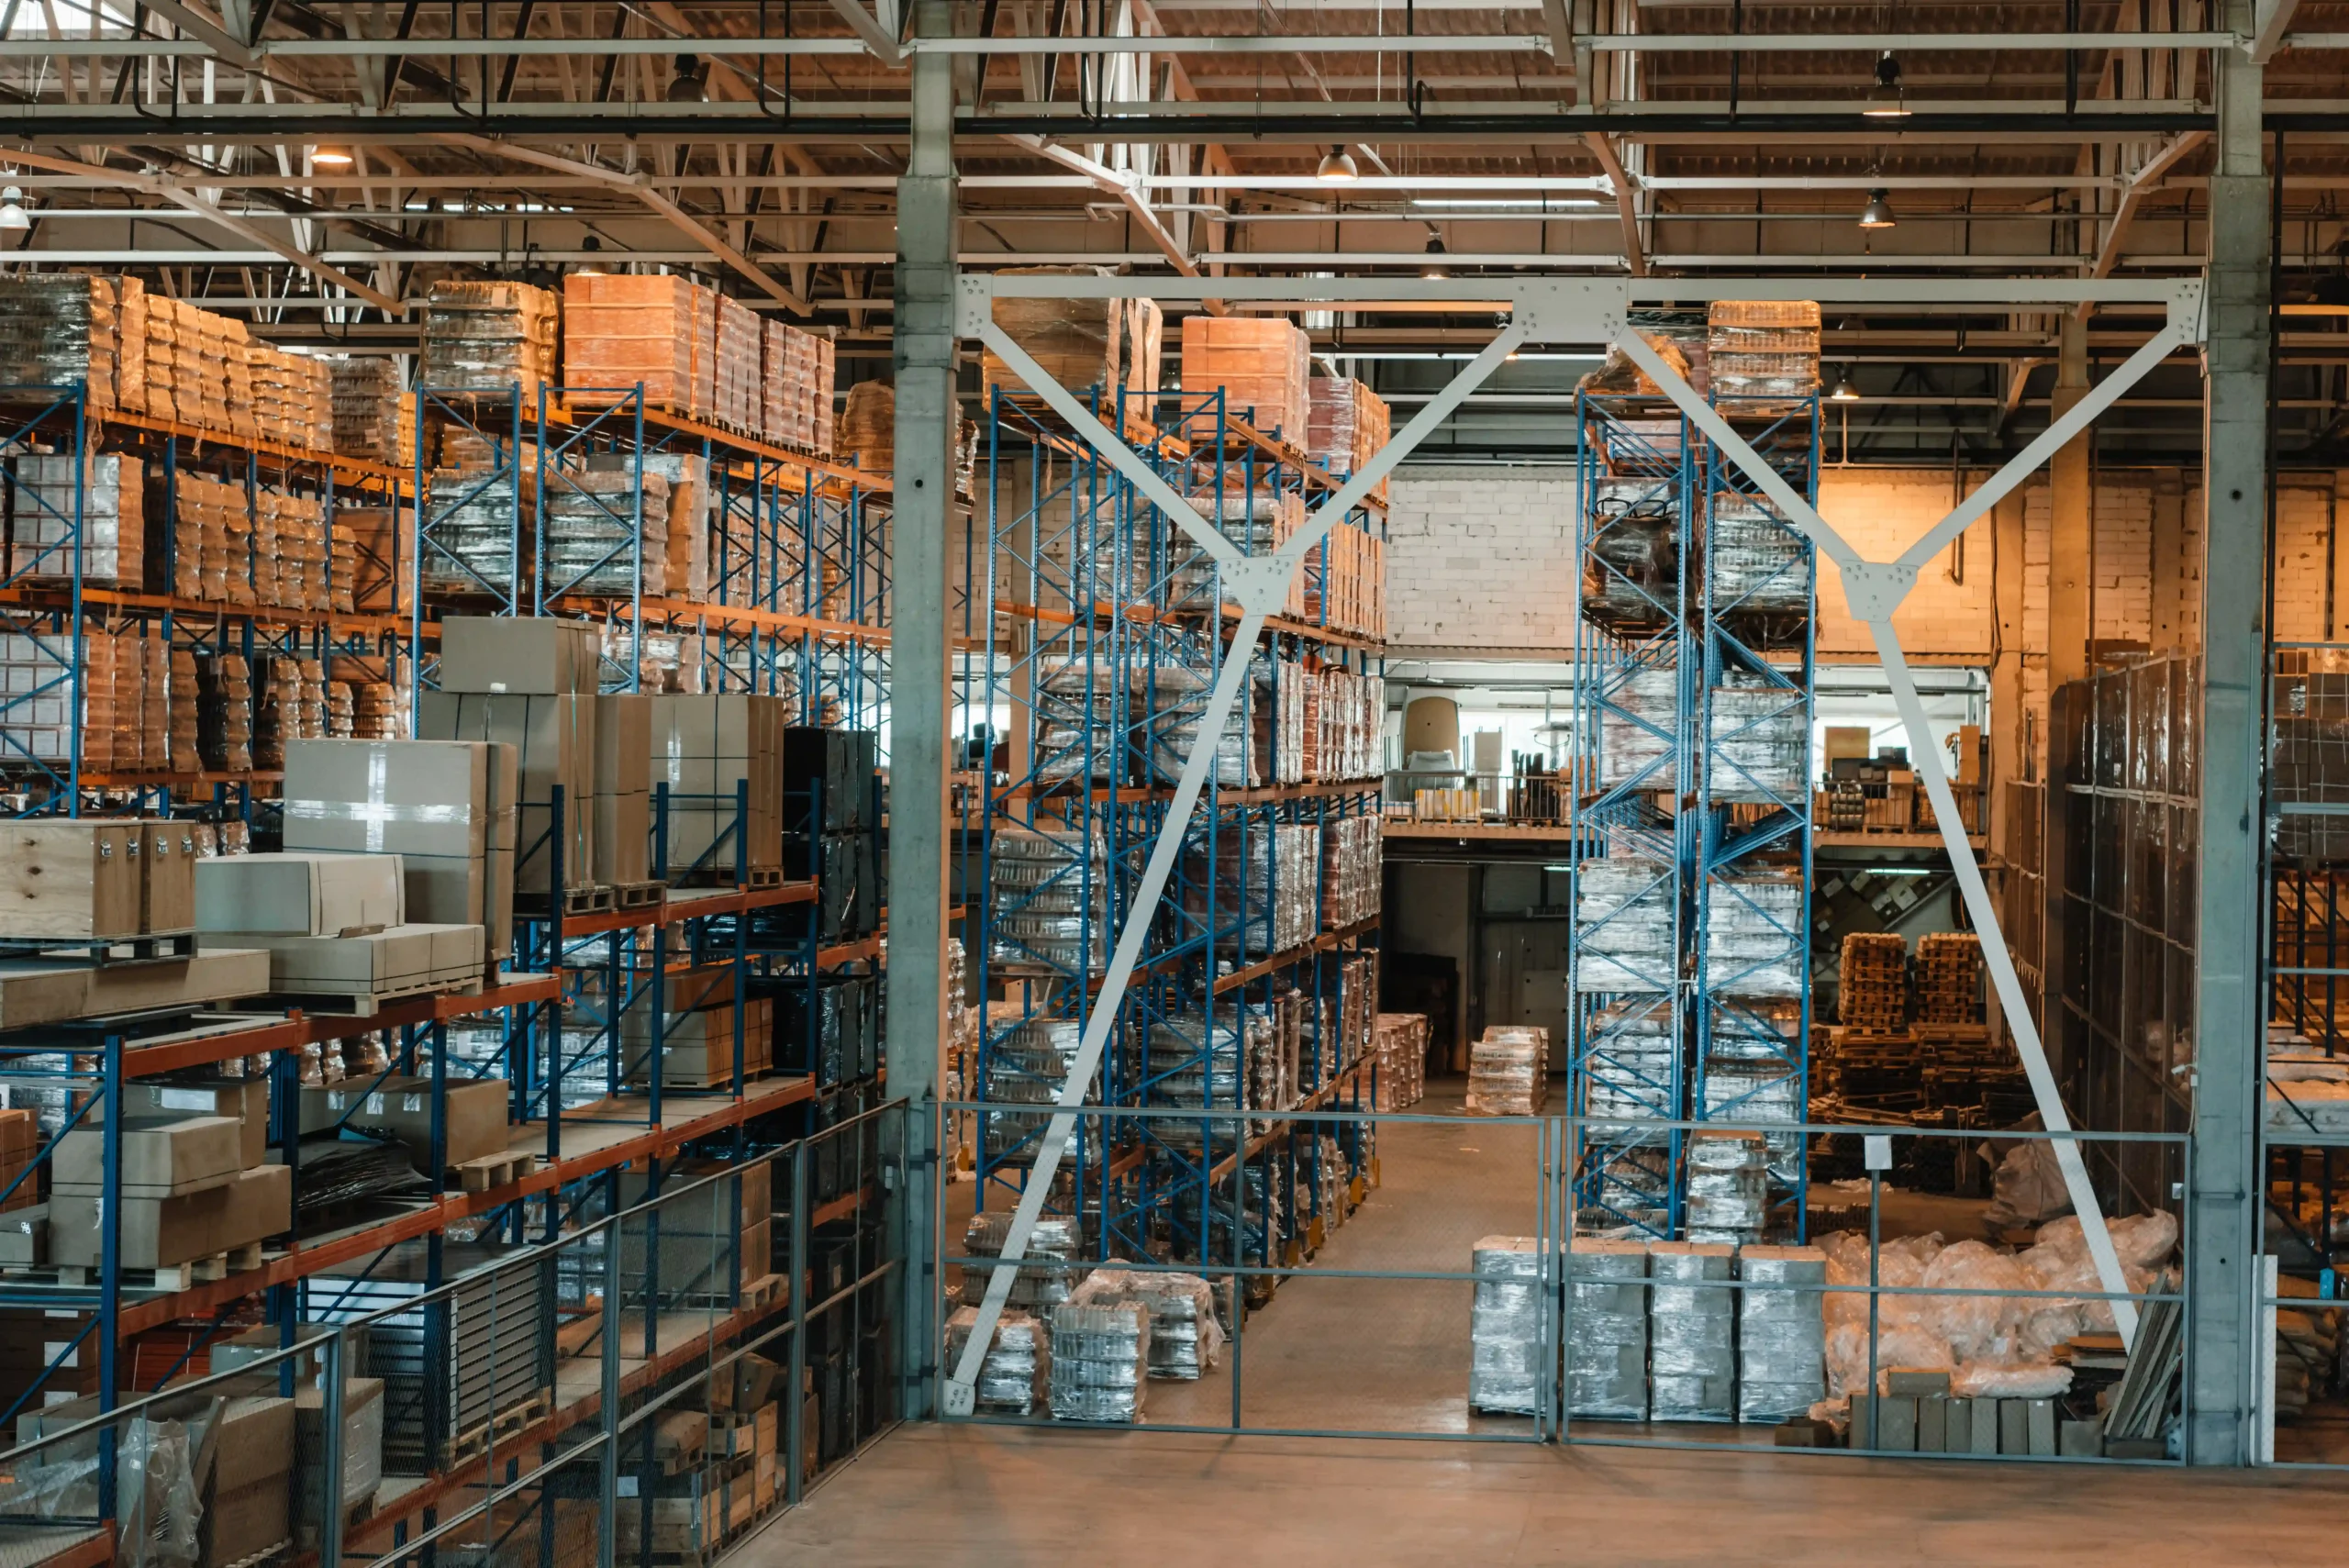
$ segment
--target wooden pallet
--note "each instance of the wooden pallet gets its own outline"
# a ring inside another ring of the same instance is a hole
[[[450,1445],[451,1464],[487,1452],[495,1444],[544,1418],[552,1410],[552,1391],[541,1390],[493,1417],[490,1420],[457,1435]]]
[[[768,1273],[744,1284],[739,1292],[740,1307],[745,1309],[763,1308],[777,1300],[787,1289],[787,1277],[779,1273]]]
[[[125,1290],[150,1290],[172,1293],[187,1290],[196,1284],[218,1281],[235,1273],[261,1268],[263,1261],[263,1248],[257,1242],[158,1269],[122,1268],[119,1272],[120,1287]],[[33,1282],[44,1273],[60,1285],[92,1289],[100,1284],[101,1270],[95,1266],[56,1265],[49,1269],[7,1270],[11,1277]]]
[[[481,1156],[451,1167],[443,1179],[449,1186],[469,1194],[484,1192],[524,1180],[536,1172],[540,1156],[527,1151],[508,1151],[501,1153]]]
[[[470,996],[482,995],[484,982],[477,976],[462,983],[425,982],[395,990],[339,991],[320,990],[273,994],[263,999],[268,1005],[299,1008],[309,1014],[367,1018],[394,1004],[420,995],[443,995]]]

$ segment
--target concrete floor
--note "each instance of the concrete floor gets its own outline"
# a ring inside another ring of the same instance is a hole
[[[1539,1171],[1530,1131],[1469,1120],[1387,1126],[1380,1135],[1381,1184],[1303,1273],[1287,1279],[1212,1375],[1196,1384],[1152,1382],[1141,1431],[958,1425],[901,1428],[746,1546],[745,1565],[819,1559],[829,1564],[1124,1562],[1197,1553],[1216,1564],[1457,1562],[1728,1565],[1798,1559],[1876,1563],[2016,1564],[2059,1561],[2251,1564],[2325,1561],[2338,1555],[2339,1490],[2335,1477],[1865,1460],[1770,1451],[1766,1429],[1610,1427],[1607,1435],[1679,1437],[1725,1445],[1715,1452],[1522,1444],[1311,1439],[1169,1431],[1169,1426],[1232,1426],[1237,1385],[1240,1426],[1412,1433],[1523,1434],[1529,1421],[1474,1415],[1466,1408],[1468,1290],[1465,1283],[1334,1277],[1338,1269],[1463,1271],[1477,1237],[1533,1229]],[[1887,1219],[1887,1231],[1967,1231],[1979,1202],[1922,1199]],[[1456,1114],[1458,1083],[1433,1084],[1424,1110]]]
[[[1796,1562],[2001,1568],[2058,1562],[2242,1568],[2339,1561],[2342,1491],[2337,1477],[2054,1465],[1867,1461],[1824,1453],[1653,1451],[920,1425],[900,1429],[729,1559],[747,1568],[819,1562],[830,1568],[992,1568],[1044,1564],[1210,1563],[1214,1565],[1447,1563],[1723,1568]]]

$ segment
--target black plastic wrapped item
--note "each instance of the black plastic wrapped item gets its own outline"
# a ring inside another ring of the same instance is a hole
[[[300,1146],[295,1208],[297,1226],[312,1218],[372,1200],[417,1195],[429,1189],[429,1183],[414,1170],[407,1150],[400,1143],[353,1138],[305,1139]]]
[[[807,795],[812,786],[821,784],[823,832],[852,831],[866,826],[876,757],[874,731],[791,726],[784,730],[783,762],[786,831],[804,832],[807,827]]]

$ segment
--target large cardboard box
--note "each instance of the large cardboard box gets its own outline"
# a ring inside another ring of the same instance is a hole
[[[292,1489],[287,1474],[281,1473],[233,1490],[215,1490],[206,1502],[198,1525],[198,1568],[225,1568],[257,1557],[290,1541]],[[290,1462],[294,1450],[290,1430],[283,1451]]]
[[[120,1190],[127,1196],[161,1197],[218,1184],[243,1168],[243,1129],[238,1118],[219,1116],[124,1117],[119,1137]],[[100,1192],[105,1177],[103,1129],[82,1126],[63,1135],[52,1158],[51,1192],[75,1191]]]
[[[554,791],[559,785],[564,795],[562,849],[563,886],[591,885],[598,879],[592,832],[597,700],[596,696],[429,692],[418,694],[418,733],[428,739],[502,743],[517,748],[519,789],[516,893],[544,897],[551,885],[554,850],[549,836]]]
[[[265,1240],[291,1227],[292,1173],[284,1165],[271,1164],[240,1172],[228,1183],[167,1197],[131,1197],[122,1201],[119,1220],[119,1259],[123,1267],[164,1268]],[[99,1195],[77,1190],[51,1195],[51,1261],[65,1266],[94,1266],[99,1262]]]
[[[490,925],[502,905],[510,910],[510,891],[496,886],[497,862],[493,851],[507,798],[495,794],[495,750],[484,743],[445,740],[295,740],[285,742],[284,847],[289,850],[320,850],[401,856],[406,920],[424,924]],[[495,921],[502,940],[508,918]]]
[[[1185,317],[1180,330],[1182,392],[1190,398],[1220,388],[1224,393],[1226,418],[1246,422],[1262,434],[1276,437],[1302,450],[1309,439],[1309,339],[1286,317],[1196,316]]]
[[[15,1182],[15,1189],[0,1201],[0,1211],[28,1208],[38,1203],[38,1177],[28,1174],[19,1181],[18,1173],[27,1171],[39,1155],[44,1143],[33,1111],[27,1106],[0,1110],[0,1190]]]
[[[403,924],[405,905],[402,861],[399,855],[292,851],[283,852],[210,857],[202,861],[195,873],[195,925],[203,932],[231,931],[325,937]]]
[[[1824,756],[1826,765],[1831,771],[1834,762],[1840,759],[1869,760],[1875,753],[1870,729],[1865,726],[1829,726],[1825,731]]]
[[[303,1086],[299,1123],[304,1136],[340,1128],[395,1139],[408,1149],[417,1171],[429,1174],[432,1095],[429,1079],[395,1074],[373,1085]],[[508,1147],[509,1084],[505,1079],[451,1080],[445,1086],[445,1159],[452,1166],[486,1155],[503,1153]]]
[[[594,792],[592,810],[593,857],[600,880],[618,884],[650,880],[651,786],[652,697],[640,694],[612,694],[596,698]]]
[[[136,1080],[123,1086],[126,1117],[217,1117],[236,1119],[239,1129],[239,1166],[250,1167],[262,1163],[267,1157],[269,1085],[266,1078],[177,1080]]]
[[[342,937],[283,936],[268,933],[204,933],[203,943],[264,950],[271,954],[271,990],[283,993],[342,995],[387,995],[470,984],[482,975],[485,955],[482,927],[412,923]]]
[[[441,619],[439,691],[447,694],[565,695],[595,693],[598,683],[599,633],[593,622],[546,617],[448,617]]]
[[[0,938],[132,938],[140,934],[143,911],[142,825],[132,821],[12,819],[0,824]]]
[[[785,699],[768,696],[659,694],[651,699],[651,782],[669,789],[666,875],[674,881],[691,870],[775,868],[782,864],[782,735],[789,716]],[[747,793],[748,810],[739,840],[734,833],[740,794]]]

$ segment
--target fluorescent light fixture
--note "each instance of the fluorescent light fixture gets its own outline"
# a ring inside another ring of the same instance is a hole
[[[1416,207],[1442,208],[1480,208],[1537,211],[1562,208],[1598,208],[1605,205],[1595,197],[1576,196],[1545,197],[1411,197],[1410,205]]]
[[[1360,176],[1354,161],[1341,145],[1332,145],[1330,151],[1320,161],[1316,171],[1317,178],[1322,181],[1333,183],[1347,183],[1354,181]]]
[[[355,161],[350,151],[339,148],[328,147],[319,147],[313,150],[311,159],[314,165],[320,167],[343,168],[351,166]]]

